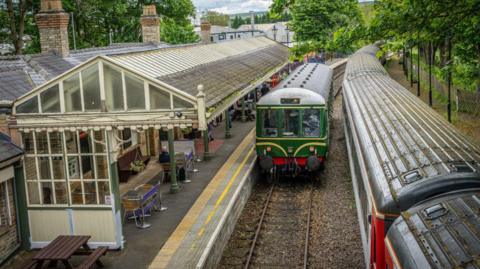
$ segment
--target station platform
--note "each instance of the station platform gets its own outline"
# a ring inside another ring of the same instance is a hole
[[[236,219],[240,214],[247,199],[253,183],[251,172],[255,163],[254,140],[255,131],[251,130],[222,166],[198,198],[149,266],[150,269],[171,268],[211,268],[221,257],[222,244],[227,244],[229,235],[234,228]]]

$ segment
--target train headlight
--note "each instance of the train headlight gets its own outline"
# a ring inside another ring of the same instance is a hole
[[[287,153],[293,153],[293,147],[288,147],[287,151],[289,152]]]
[[[310,146],[309,149],[309,151],[313,153],[315,151],[315,147],[314,146]]]
[[[271,152],[271,150],[272,150],[270,146],[269,145],[266,149],[267,152]]]

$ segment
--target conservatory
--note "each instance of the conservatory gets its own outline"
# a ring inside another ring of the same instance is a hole
[[[90,241],[93,246],[101,245],[118,248],[123,246],[122,219],[118,159],[133,149],[150,156],[158,154],[160,129],[168,134],[169,146],[173,145],[173,137],[185,130],[194,129],[206,133],[207,123],[226,111],[231,105],[283,67],[287,63],[288,52],[285,47],[269,40],[253,40],[243,44],[236,43],[238,47],[225,50],[230,46],[206,45],[114,56],[97,56],[80,64],[16,100],[13,107],[14,122],[12,128],[17,128],[21,135],[25,154],[23,167],[24,172],[30,239],[32,248],[43,247],[60,234],[87,234],[92,236]],[[172,177],[171,186],[175,191],[176,179]],[[209,48],[211,52],[197,52]]]

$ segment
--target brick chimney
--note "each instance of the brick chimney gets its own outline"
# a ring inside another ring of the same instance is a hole
[[[37,25],[39,29],[41,49],[42,53],[51,52],[57,53],[63,57],[69,57],[69,48],[68,31],[69,15],[63,11],[61,0],[41,0],[41,8],[39,13],[35,17]]]
[[[143,13],[140,20],[142,28],[142,38],[144,43],[152,43],[156,44],[160,43],[160,19],[157,14],[155,5],[145,5],[143,8]]]
[[[211,43],[211,36],[210,38],[211,30],[211,24],[207,21],[202,21],[200,27],[201,31],[200,32],[201,42],[206,44]]]

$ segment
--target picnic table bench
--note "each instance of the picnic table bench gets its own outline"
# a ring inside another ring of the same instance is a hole
[[[86,269],[88,268],[92,268],[94,264],[103,267],[103,265],[98,258],[106,254],[107,247],[100,247],[92,251],[89,247],[87,243],[91,236],[72,236],[62,235],[53,240],[52,242],[42,249],[33,257],[32,262],[28,263],[24,268],[35,268],[37,269],[42,268],[45,262],[49,262],[49,267],[55,267],[58,262],[61,262],[67,268],[73,268],[69,261],[70,258],[74,255],[88,255],[87,257],[78,268]]]

